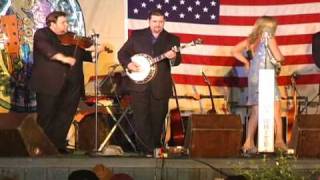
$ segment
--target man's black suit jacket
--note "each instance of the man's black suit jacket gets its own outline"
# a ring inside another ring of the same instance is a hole
[[[144,53],[154,57],[158,56],[164,53],[169,50],[174,46],[180,46],[180,41],[178,37],[164,30],[160,34],[155,42],[152,34],[150,28],[145,29],[137,30],[133,32],[131,36],[119,51],[118,54],[118,58],[123,67],[127,69],[127,65],[131,62],[130,58],[134,55],[138,53]],[[128,84],[130,90],[135,91],[141,92],[145,90],[150,85],[153,96],[157,98],[169,98],[172,94],[172,89],[171,68],[170,63],[168,59],[165,59],[156,64],[158,66],[158,70],[156,75],[151,81],[146,84],[137,84],[132,81]],[[175,66],[180,64],[181,60],[181,54],[177,53],[176,59],[174,61],[173,65]]]
[[[312,56],[317,67],[320,68],[320,32],[319,32],[315,34],[314,33],[312,40]]]
[[[31,77],[29,81],[29,85],[31,89],[39,93],[51,95],[55,95],[59,94],[66,80],[68,80],[75,85],[79,85],[83,87],[83,78],[82,60],[91,60],[92,58],[90,53],[80,48],[76,48],[72,45],[68,46],[63,46],[60,41],[57,35],[47,27],[36,30],[34,37],[33,54],[34,63],[32,67],[32,73]],[[76,61],[75,65],[71,67],[58,61],[51,59],[51,57],[58,53],[62,53],[67,56],[71,56],[75,57],[77,61]]]

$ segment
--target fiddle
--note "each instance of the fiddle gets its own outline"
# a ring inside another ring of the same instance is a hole
[[[93,45],[93,40],[91,38],[87,37],[78,36],[74,33],[72,32],[68,32],[62,35],[58,35],[59,41],[60,39],[61,44],[67,46],[74,45],[83,49],[89,48],[89,47]]]

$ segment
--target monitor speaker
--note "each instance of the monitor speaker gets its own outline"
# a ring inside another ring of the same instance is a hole
[[[190,156],[193,158],[197,158],[226,157],[235,157],[240,156],[240,151],[243,131],[243,127],[241,123],[240,115],[231,115],[209,114],[192,114],[188,126],[185,145],[189,150]]]
[[[290,146],[295,150],[295,153],[297,157],[318,158],[320,157],[320,145],[319,147],[320,141],[320,115],[316,114],[310,114],[308,115],[298,115],[296,124],[294,125],[293,132],[293,138]]]
[[[5,157],[10,157],[27,156],[36,157],[40,156],[55,155],[59,153],[56,148],[44,133],[41,127],[37,125],[36,118],[36,114],[18,113],[8,112],[10,113],[0,113],[0,156]]]

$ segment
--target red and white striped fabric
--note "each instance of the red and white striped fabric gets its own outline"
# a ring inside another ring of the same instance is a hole
[[[271,0],[267,1],[263,0],[220,0],[219,24],[199,24],[175,22],[166,22],[165,29],[170,32],[177,34],[181,39],[182,43],[186,43],[197,38],[203,38],[204,44],[189,48],[183,50],[183,62],[180,66],[173,68],[172,74],[177,85],[178,95],[193,94],[196,88],[198,93],[204,94],[208,94],[208,90],[201,74],[202,71],[207,75],[214,89],[214,94],[226,94],[228,101],[238,102],[238,104],[245,104],[246,96],[247,77],[243,70],[242,64],[231,56],[230,51],[233,46],[244,38],[248,36],[256,19],[261,16],[266,15],[275,17],[278,21],[279,25],[276,34],[276,38],[281,50],[285,57],[284,65],[278,79],[279,85],[283,87],[290,85],[290,78],[293,72],[297,72],[298,76],[296,80],[298,87],[298,93],[302,96],[306,96],[310,98],[318,93],[318,85],[320,82],[320,74],[311,56],[311,43],[312,35],[320,30],[320,4],[319,0]],[[128,18],[128,29],[129,31],[146,27],[148,22],[145,20]],[[181,106],[188,108],[188,102]],[[309,71],[302,71],[307,68]]]

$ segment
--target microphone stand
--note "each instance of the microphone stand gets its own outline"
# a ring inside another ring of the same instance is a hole
[[[310,101],[308,101],[308,97],[306,98],[306,102],[304,108],[303,108],[298,112],[303,113],[305,111],[306,114],[308,114],[308,106],[310,106],[310,104],[313,104],[315,99],[318,98],[319,100],[319,102],[317,104],[318,107],[320,104],[320,84],[319,82],[318,88],[318,92],[313,98],[312,97]]]
[[[264,32],[263,34],[263,38],[265,50],[266,53],[264,61],[264,69],[267,69],[267,62],[269,57],[270,59],[269,55],[268,46],[269,34],[268,32]]]
[[[97,73],[98,69],[98,42],[99,34],[98,34],[93,31],[93,34],[91,35],[92,41],[93,39],[94,52],[93,63],[95,63],[94,73],[95,75],[94,89],[95,99],[95,140],[94,152],[97,152],[98,148],[98,77]]]

